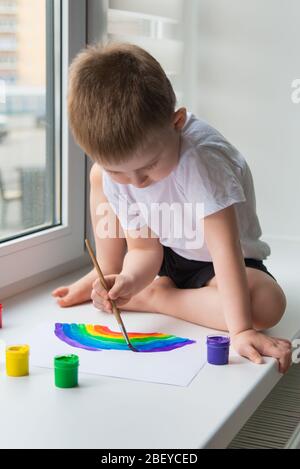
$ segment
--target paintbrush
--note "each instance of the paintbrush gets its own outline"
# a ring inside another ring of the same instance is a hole
[[[115,304],[114,300],[109,299],[110,305],[111,303],[113,313],[119,325],[124,338],[127,344],[131,351],[138,352],[138,350],[132,345],[130,341],[126,330],[124,324],[122,320],[120,311]],[[109,290],[96,257],[93,252],[88,239],[86,239],[85,242],[87,248],[92,261],[97,272],[99,277],[100,282],[104,289],[108,292]]]

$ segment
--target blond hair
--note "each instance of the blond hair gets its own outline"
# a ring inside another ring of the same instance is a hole
[[[119,162],[127,160],[131,154],[146,144],[150,136],[170,125],[176,104],[176,97],[171,84],[160,64],[147,52],[136,45],[124,43],[115,43],[104,46],[97,44],[88,46],[76,56],[70,67],[69,76],[68,105],[69,125],[76,141],[85,152],[93,159],[99,162]]]

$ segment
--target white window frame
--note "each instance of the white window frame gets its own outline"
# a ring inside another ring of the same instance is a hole
[[[62,92],[61,96],[62,102],[62,108],[61,123],[62,127],[61,152],[61,176],[62,198],[61,225],[12,240],[0,244],[0,300],[21,290],[20,285],[25,284],[29,278],[34,279],[30,286],[40,283],[45,280],[45,272],[51,272],[51,277],[60,272],[63,265],[69,265],[68,271],[73,270],[72,261],[76,261],[76,266],[84,265],[88,262],[84,247],[85,225],[85,194],[86,158],[83,152],[74,142],[68,126],[66,99],[67,95],[68,71],[69,65],[74,57],[86,44],[87,31],[86,24],[86,2],[81,0],[62,0],[62,41],[61,48],[62,60]],[[59,5],[59,0],[54,0],[56,9]]]

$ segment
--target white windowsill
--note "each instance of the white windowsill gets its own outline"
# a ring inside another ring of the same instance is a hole
[[[30,377],[14,379],[5,377],[3,355],[0,370],[0,413],[3,432],[0,441],[0,448],[197,448],[225,448],[252,413],[276,384],[280,378],[275,361],[267,358],[265,365],[257,366],[233,354],[229,367],[218,367],[206,366],[187,388],[131,381],[85,374],[80,374],[80,385],[78,389],[60,390],[53,385],[53,370],[32,367]],[[73,321],[96,321],[98,312],[89,304],[67,309],[60,309],[50,295],[51,290],[60,284],[68,284],[88,271],[85,269],[47,283],[5,301],[4,327],[0,332],[0,338],[11,344],[16,342],[23,330],[47,319]],[[295,249],[299,249],[299,243],[281,246],[280,242],[273,242],[273,259],[267,265],[283,287],[288,297],[288,309],[283,321],[270,333],[291,339],[299,335],[300,327],[298,312],[300,301],[296,283],[300,273],[296,261]],[[204,338],[211,331],[199,327]],[[140,421],[141,417],[146,424],[141,432]],[[126,312],[123,319],[126,323]]]

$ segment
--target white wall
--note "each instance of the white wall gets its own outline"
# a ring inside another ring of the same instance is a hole
[[[258,214],[261,222],[264,237],[296,237],[300,240],[300,104],[293,104],[291,100],[291,84],[293,80],[300,77],[300,0],[291,0],[284,2],[280,0],[198,0],[193,3],[194,12],[188,14],[196,24],[195,32],[189,32],[192,42],[189,48],[189,66],[185,71],[189,90],[186,94],[189,109],[201,116],[222,132],[245,156],[252,170],[256,190]],[[191,87],[187,78],[191,70]]]
[[[109,4],[111,8],[122,10],[126,9],[126,10],[130,11],[143,13],[172,18],[180,21],[182,16],[182,0],[109,0]]]
[[[184,56],[183,51],[184,43],[182,37],[184,36],[185,14],[186,4],[184,0],[105,0],[109,7],[108,22],[108,38],[110,41],[125,42],[131,42],[143,48],[153,55],[160,63],[171,81],[178,100],[179,107],[183,103],[184,66],[183,68]],[[190,0],[190,6],[196,0]]]

